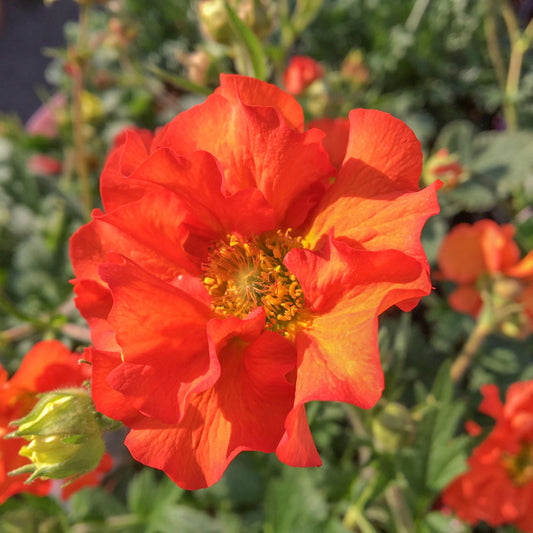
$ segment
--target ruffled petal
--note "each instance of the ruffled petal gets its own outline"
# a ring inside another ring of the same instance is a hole
[[[80,228],[71,238],[70,253],[75,275],[79,279],[98,279],[98,266],[105,262],[109,252],[123,254],[131,258],[145,269],[164,280],[170,281],[183,272],[200,273],[199,259],[193,257],[183,248],[189,236],[189,230],[183,223],[186,215],[178,198],[174,195],[164,191],[157,191],[122,206],[108,214],[93,212],[93,221]]]
[[[295,357],[294,349],[288,341],[279,335],[265,330],[257,339],[248,343],[241,337],[228,338],[224,332],[221,337],[226,339],[226,344],[218,350],[221,366],[221,377],[210,390],[193,396],[184,418],[179,426],[166,426],[149,419],[135,426],[124,441],[135,459],[150,466],[164,470],[179,486],[192,490],[212,485],[219,479],[229,463],[239,452],[246,450],[274,452],[283,432],[285,419],[292,405],[294,392],[294,387],[288,383],[285,376],[294,367]],[[249,329],[242,324],[236,328],[238,332]],[[210,327],[227,329],[219,323]],[[230,319],[234,325],[237,319]]]
[[[304,405],[299,405],[291,410],[286,419],[285,424],[285,432],[276,449],[276,453],[279,460],[290,466],[299,467],[321,466],[322,462],[315,445],[313,439],[308,423]]]
[[[313,199],[317,198],[317,187],[324,189],[329,178],[335,175],[335,169],[330,165],[328,156],[321,144],[324,133],[316,129],[303,133],[297,132],[285,120],[278,110],[269,106],[248,105],[237,97],[229,101],[219,92],[207,98],[204,103],[178,115],[156,139],[154,147],[168,147],[183,155],[200,150],[207,151],[219,161],[224,174],[226,192],[233,193],[252,188],[259,189],[275,211],[277,227],[298,227],[307,217],[309,210],[309,194]]]
[[[314,128],[318,128],[326,134],[322,141],[324,147],[328,153],[332,164],[336,169],[340,169],[345,158],[349,135],[350,127],[350,121],[346,118],[340,118],[334,119],[324,118],[311,121],[307,124],[308,129]]]
[[[419,142],[409,128],[400,121],[385,113],[374,111],[357,110],[350,113],[350,136],[346,156],[338,177],[326,193],[316,210],[316,215],[305,238],[313,247],[334,228],[335,236],[350,240],[369,250],[398,249],[425,262],[425,256],[419,238],[422,227],[428,217],[439,210],[436,194],[436,183],[419,192],[418,187],[422,158]]]
[[[82,316],[87,320],[91,333],[91,340],[94,346],[98,349],[112,351],[120,349],[116,342],[113,329],[107,320],[113,301],[109,289],[100,282],[88,279],[89,280],[74,280],[75,303]]]
[[[136,409],[167,423],[175,423],[183,417],[190,394],[211,387],[218,377],[219,366],[215,356],[209,353],[207,343],[206,324],[211,314],[210,309],[195,298],[177,288],[154,277],[130,261],[120,256],[113,256],[114,263],[108,263],[100,267],[100,274],[103,280],[108,283],[113,299],[113,307],[107,318],[114,330],[117,342],[121,346],[123,363],[109,375],[108,382],[116,390],[127,396]]]
[[[214,239],[221,238],[227,233],[238,231],[245,236],[270,230],[275,227],[274,212],[259,190],[252,188],[238,191],[234,194],[228,194],[224,188],[223,177],[219,163],[211,154],[203,151],[194,152],[187,155],[179,156],[170,148],[161,148],[154,151],[150,157],[136,169],[129,179],[144,183],[148,186],[161,186],[172,192],[181,203],[187,214],[186,222],[190,225],[196,225],[210,232]]]
[[[129,426],[143,418],[137,410],[133,408],[128,398],[109,385],[107,377],[111,372],[122,364],[120,353],[114,352],[108,352],[92,349],[86,349],[86,356],[91,362],[92,381],[91,382],[91,394],[97,411],[115,420],[118,420]]]
[[[214,92],[222,95],[231,102],[236,103],[240,100],[243,103],[250,106],[266,106],[273,107],[279,111],[287,122],[294,128],[299,131],[303,131],[304,116],[302,108],[295,98],[274,85],[253,78],[237,75],[220,74],[220,85]]]
[[[331,238],[319,253],[306,250],[292,250],[285,259],[285,265],[298,279],[302,287],[307,308],[312,316],[311,323],[295,335],[298,358],[295,403],[286,423],[286,432],[278,448],[279,459],[291,465],[306,466],[320,464],[306,425],[303,404],[313,400],[348,402],[363,408],[370,408],[380,398],[384,385],[377,341],[377,315],[395,303],[418,298],[430,290],[427,277],[418,261],[395,250],[376,252],[355,249],[344,243]]]
[[[428,269],[418,261],[397,250],[388,250],[376,252],[358,249],[330,236],[318,253],[303,249],[293,249],[287,255],[284,261],[285,266],[298,278],[304,293],[306,308],[314,314],[325,314],[343,299],[349,299],[356,310],[371,310],[377,315],[393,305],[400,305],[406,301],[410,303],[429,293],[431,289]]]
[[[106,211],[110,211],[130,201],[138,199],[142,196],[144,189],[143,185],[125,179],[149,156],[149,148],[153,137],[151,133],[145,130],[127,130],[117,137],[113,148],[108,157],[100,178],[100,188],[103,205]]]

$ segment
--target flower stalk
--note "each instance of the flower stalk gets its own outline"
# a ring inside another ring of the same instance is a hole
[[[80,4],[79,27],[76,49],[76,64],[72,75],[73,79],[72,106],[73,119],[74,151],[75,166],[80,184],[81,192],[81,199],[85,215],[88,219],[93,206],[89,173],[85,148],[86,138],[85,140],[82,100],[84,88],[84,81],[87,58],[89,31],[89,20],[91,8],[91,2]]]
[[[485,30],[489,55],[495,71],[497,79],[503,94],[503,108],[507,129],[513,131],[518,130],[517,101],[523,58],[533,42],[533,20],[530,20],[525,29],[521,31],[513,8],[509,0],[497,2],[500,7],[500,11],[506,27],[511,48],[509,62],[506,75],[501,51],[499,47],[493,5],[489,6],[485,23]]]

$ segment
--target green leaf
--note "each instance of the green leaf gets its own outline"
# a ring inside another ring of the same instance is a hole
[[[509,194],[519,189],[525,190],[528,194],[533,196],[533,149],[533,133],[528,131],[510,132],[489,131],[478,134],[474,141],[474,150],[472,166],[473,170],[488,177],[492,180],[500,195]]]
[[[165,512],[151,518],[145,533],[171,533],[175,532],[186,533],[226,533],[224,525],[217,520],[211,517],[206,513],[184,505],[178,505],[168,508]]]
[[[94,488],[85,488],[77,492],[70,497],[69,502],[71,506],[73,518],[78,521],[92,521],[103,522],[106,518],[124,514],[126,510],[122,504],[111,494],[107,491],[100,487]]]
[[[448,533],[452,531],[455,533],[466,533],[471,530],[465,525],[460,522],[453,515],[445,515],[440,512],[436,511],[430,513],[424,517],[424,521],[422,525],[424,532],[431,533]]]
[[[149,468],[145,468],[129,482],[127,497],[128,507],[131,512],[145,518],[155,514],[160,514],[178,502],[185,492],[169,479],[165,476],[161,476],[153,470]]]
[[[232,8],[226,0],[225,6],[232,28],[248,55],[252,66],[254,77],[261,80],[266,80],[267,74],[267,69],[266,56],[263,50],[261,42],[257,37],[243,22]]]
[[[305,469],[293,469],[285,468],[281,477],[269,483],[265,500],[265,522],[264,531],[274,533],[321,533],[324,529],[324,525],[329,516],[328,508],[324,495],[315,482],[318,471]]]

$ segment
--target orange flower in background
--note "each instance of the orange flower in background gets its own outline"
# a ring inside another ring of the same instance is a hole
[[[79,386],[90,377],[88,366],[78,364],[79,355],[71,352],[58,341],[44,341],[37,344],[28,352],[16,373],[8,380],[7,372],[0,367],[0,436],[2,437],[14,429],[10,423],[28,414],[37,402],[38,394],[65,387]],[[51,488],[51,481],[39,479],[27,485],[23,484],[29,477],[29,473],[11,476],[7,473],[31,462],[27,458],[19,455],[19,451],[27,442],[22,438],[5,439],[0,438],[0,504],[15,493],[26,492],[41,495],[48,494]],[[66,494],[70,494],[75,488],[98,484],[96,474],[90,473],[79,478]],[[101,473],[110,469],[110,456],[102,460]]]
[[[448,486],[443,495],[444,504],[452,508],[460,518],[473,525],[483,521],[492,526],[512,524],[524,532],[533,533],[533,445],[533,380],[512,384],[507,391],[505,406],[501,404],[498,388],[494,385],[487,385],[481,388],[484,399],[478,410],[496,419],[495,427],[488,436],[474,451],[468,461],[468,471],[457,478]]]
[[[444,239],[439,252],[438,262],[443,277],[459,284],[449,298],[449,303],[455,310],[477,316],[482,306],[482,290],[490,295],[493,305],[505,305],[511,302],[519,303],[523,310],[523,315],[533,329],[533,250],[520,261],[520,251],[513,239],[516,230],[511,224],[499,225],[490,219],[483,219],[471,225],[464,223],[455,226]]]
[[[283,75],[283,82],[285,87],[288,92],[296,96],[300,95],[313,82],[323,77],[324,73],[323,67],[315,60],[312,57],[296,55],[291,58],[287,67]]]
[[[324,133],[317,129],[303,130],[303,111],[293,97],[270,84],[242,76],[221,75],[221,86],[202,104],[182,113],[154,136],[144,131],[129,131],[117,140],[101,176],[101,191],[105,213],[95,209],[92,220],[71,238],[71,256],[75,273],[76,304],[91,327],[94,348],[87,351],[92,361],[92,391],[97,410],[131,427],[125,442],[133,456],[142,463],[164,470],[179,486],[194,490],[217,482],[232,459],[243,450],[276,452],[280,460],[292,466],[312,466],[321,464],[306,419],[305,404],[311,400],[344,401],[368,409],[379,399],[384,385],[377,344],[377,316],[393,304],[409,311],[431,288],[428,265],[418,237],[426,218],[438,210],[435,187],[418,190],[422,157],[419,142],[404,123],[383,112],[352,110],[345,162],[337,173],[321,143]]]

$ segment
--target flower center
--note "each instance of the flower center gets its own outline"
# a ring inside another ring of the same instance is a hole
[[[296,278],[283,264],[284,257],[292,248],[300,248],[304,246],[302,237],[292,237],[288,229],[285,233],[279,230],[274,234],[266,234],[246,240],[234,234],[228,235],[226,239],[218,243],[211,249],[207,263],[203,265],[204,275],[203,282],[211,296],[213,311],[225,317],[234,316],[242,318],[260,305],[264,308],[266,316],[266,327],[273,331],[279,332],[287,336],[292,336],[298,322],[298,315],[304,300],[302,289]]]
[[[533,443],[525,443],[516,455],[507,455],[502,459],[507,472],[515,485],[522,486],[532,481],[533,481]]]

